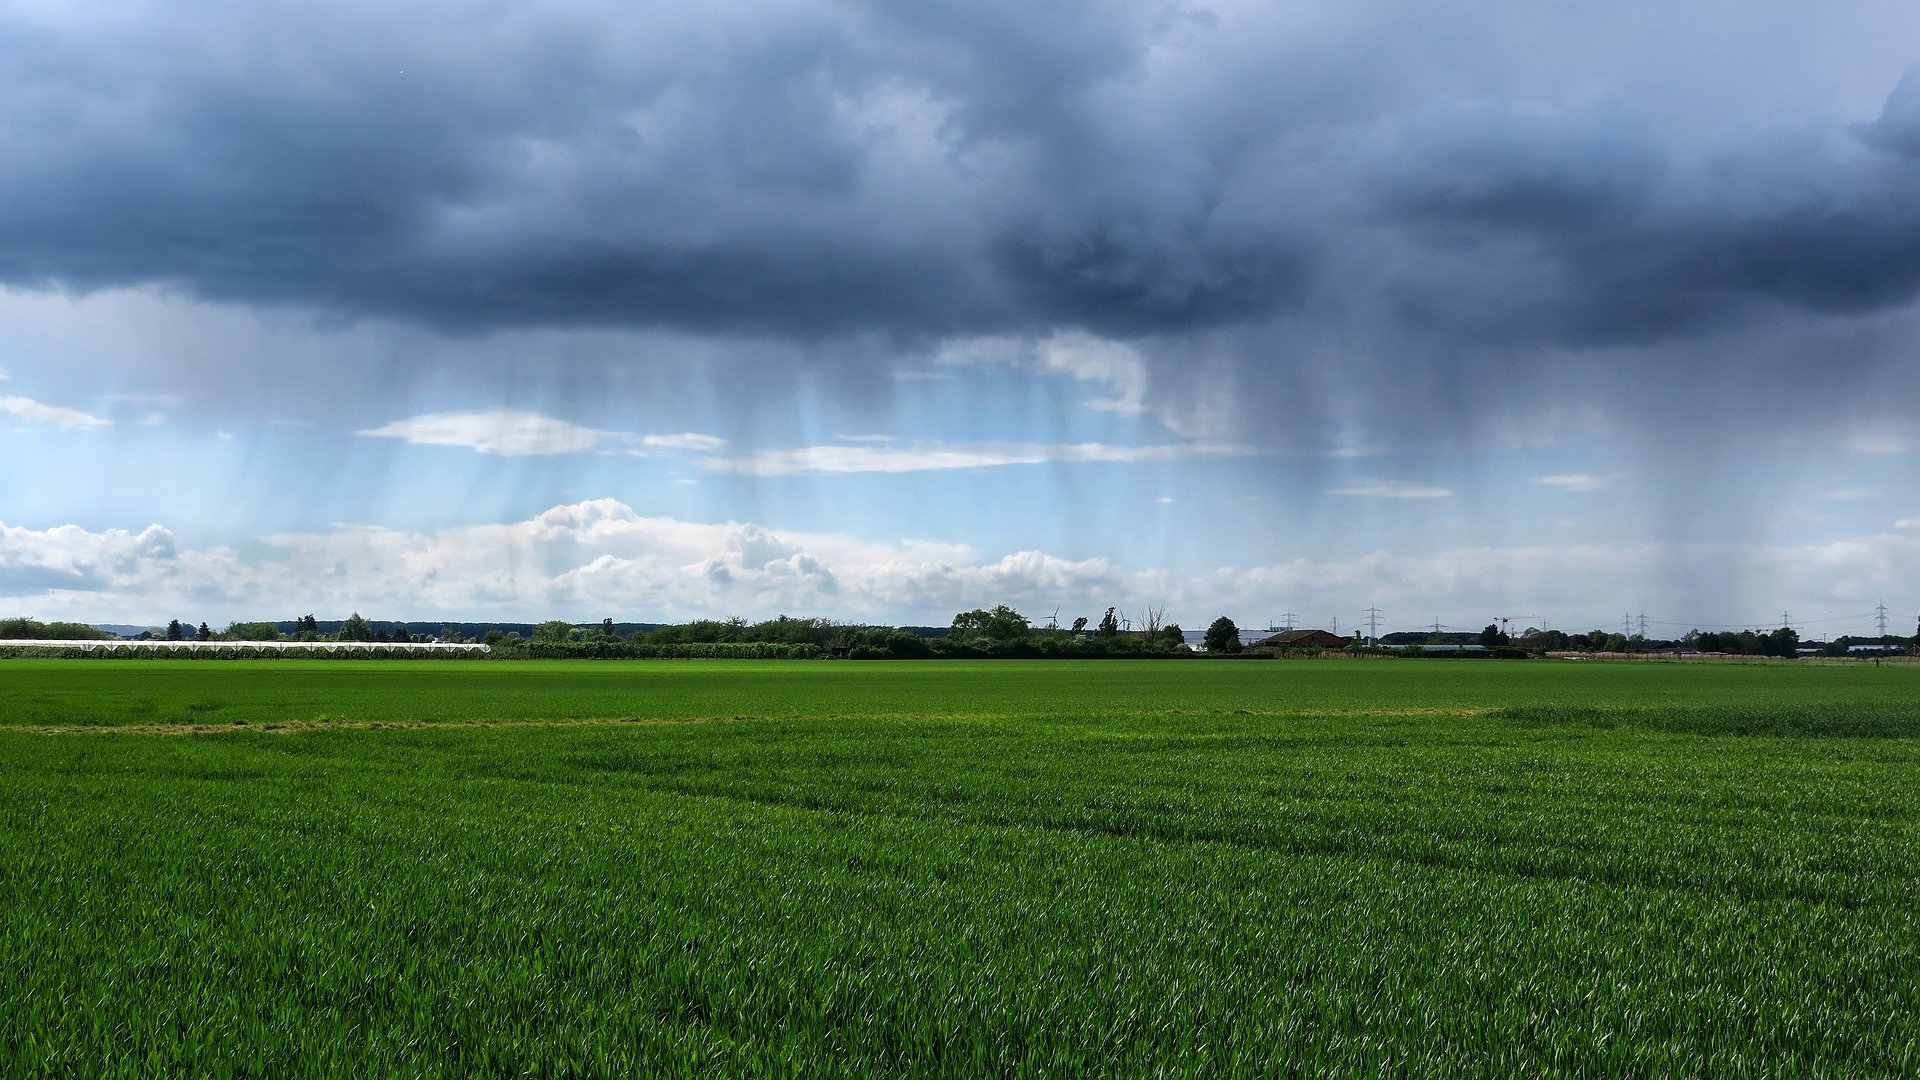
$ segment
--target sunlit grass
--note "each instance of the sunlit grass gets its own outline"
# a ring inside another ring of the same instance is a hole
[[[372,669],[341,681],[336,716],[397,719],[545,717],[567,691],[615,717],[760,719],[677,723],[220,732],[196,736],[0,733],[0,1074],[335,1075],[1265,1075],[1331,1072],[1451,1075],[1915,1075],[1920,1065],[1920,750],[1909,707],[1867,668],[1820,680],[1703,676],[1551,674],[1549,666],[1430,663],[1333,673],[1332,665],[951,665],[875,672],[827,664],[624,672],[563,665],[445,702]],[[156,717],[215,696],[255,727],[276,715],[242,684],[149,680],[91,720],[140,721],[124,704],[146,694]],[[29,724],[56,727],[90,708],[82,662],[45,675]],[[265,685],[295,703],[339,669],[319,664]],[[746,671],[731,710],[721,680]]]

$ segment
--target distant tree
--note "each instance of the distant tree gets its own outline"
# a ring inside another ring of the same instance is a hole
[[[185,631],[179,619],[174,619],[169,622],[165,632],[165,639],[169,641],[184,641]]]
[[[841,637],[843,628],[827,619],[791,617],[783,614],[774,619],[740,626],[735,631],[738,640],[750,642],[813,645],[825,648]]]
[[[96,640],[111,639],[114,635],[86,624],[67,622],[44,623],[34,619],[23,617],[0,618],[0,639]]]
[[[1504,646],[1510,643],[1508,635],[1500,631],[1496,624],[1488,624],[1481,633],[1477,643],[1490,648]]]
[[[985,609],[974,609],[957,613],[950,622],[948,637],[958,638],[983,634],[991,613]]]
[[[1078,617],[1073,621],[1071,632],[1076,636],[1081,634],[1085,631],[1088,621],[1087,617]]]
[[[1031,631],[1031,622],[1015,610],[1001,603],[991,610],[977,609],[957,614],[950,625],[949,636],[954,638],[983,637],[999,641],[1013,641],[1026,637]]]
[[[411,642],[412,638],[410,630],[406,623],[402,622],[397,622],[393,630],[392,637],[395,642],[403,643],[407,643]]]
[[[563,620],[548,620],[537,625],[533,631],[533,640],[545,642],[563,642],[568,640],[573,636],[574,627]]]
[[[1095,632],[1097,636],[1109,638],[1116,637],[1119,632],[1119,625],[1116,615],[1116,608],[1110,607],[1106,611]]]
[[[1185,643],[1183,629],[1176,623],[1169,623],[1161,629],[1160,634],[1161,641],[1169,648],[1178,648],[1183,647]]]
[[[998,640],[1008,641],[1023,638],[1031,631],[1031,625],[1028,619],[1012,608],[1002,604],[995,607],[990,613],[987,626],[988,636]]]
[[[1629,643],[1625,635],[1617,633],[1604,636],[1604,651],[1611,652],[1628,652]]]
[[[1223,615],[1212,622],[1206,631],[1203,642],[1207,652],[1236,653],[1240,651],[1239,631],[1233,620]]]
[[[225,640],[254,641],[279,640],[281,635],[276,624],[265,622],[233,622],[217,636]]]
[[[199,626],[197,630],[197,640],[203,642],[211,640],[213,633],[207,623],[203,621]]]
[[[365,642],[371,640],[371,626],[368,620],[355,610],[348,619],[342,622],[338,637],[343,641]]]

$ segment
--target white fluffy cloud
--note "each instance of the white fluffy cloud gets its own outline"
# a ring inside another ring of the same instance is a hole
[[[1058,375],[1106,387],[1107,394],[1084,402],[1091,409],[1129,415],[1144,412],[1149,380],[1147,361],[1137,349],[1123,341],[1100,337],[1078,330],[1059,331],[1037,339],[1003,336],[966,338],[946,344],[935,358],[937,364],[955,367],[1011,367]]]
[[[659,435],[642,435],[597,429],[526,410],[499,408],[479,411],[429,414],[393,421],[381,427],[357,431],[360,436],[402,439],[412,444],[459,447],[497,456],[550,456],[626,447],[628,452],[644,456],[653,451],[684,451],[709,454],[726,448],[728,440],[715,436],[689,432]]]
[[[525,410],[493,409],[483,411],[431,414],[393,421],[381,427],[358,431],[359,436],[399,438],[413,444],[462,447],[482,453],[506,456],[541,456],[584,452],[598,447],[607,433]]]
[[[1200,625],[1223,612],[1250,626],[1286,609],[1323,624],[1376,604],[1387,612],[1386,629],[1410,628],[1434,619],[1471,621],[1514,609],[1539,614],[1543,623],[1575,629],[1617,622],[1619,614],[1582,610],[1591,595],[1642,597],[1656,622],[1728,623],[1792,608],[1800,618],[1868,611],[1880,596],[1898,597],[1920,552],[1920,533],[1905,531],[1799,547],[1732,544],[1459,548],[1412,557],[1377,551],[1341,561],[1295,560],[1189,576],[1127,568],[1107,558],[1068,558],[1033,550],[997,555],[954,544],[915,540],[874,542],[843,535],[793,532],[740,522],[704,523],[641,515],[619,501],[604,499],[556,507],[524,521],[414,532],[367,525],[265,536],[260,554],[182,545],[166,527],[92,532],[70,524],[42,530],[0,525],[0,609],[47,618],[142,622],[178,617],[215,621],[268,617],[294,610],[416,619],[438,618],[675,620],[733,614],[754,618],[786,613],[894,623],[944,622],[956,611],[1004,602],[1031,613],[1064,606],[1069,613],[1094,613],[1108,605],[1165,607],[1177,622]],[[1685,580],[1719,575],[1766,584],[1765,592],[1714,590],[1715,612],[1686,607]]]
[[[0,396],[0,413],[8,414],[26,422],[51,427],[61,431],[79,431],[111,426],[112,421],[70,408],[45,404],[21,395]]]

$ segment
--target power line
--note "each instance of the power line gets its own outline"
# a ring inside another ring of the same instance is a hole
[[[1706,620],[1677,621],[1648,619],[1651,625],[1700,629],[1748,629],[1761,625],[1762,620],[1746,620],[1728,621]],[[1794,620],[1798,625],[1805,626],[1827,624],[1873,618],[1874,612],[1867,612],[1847,615],[1834,616],[1820,619],[1806,619]]]

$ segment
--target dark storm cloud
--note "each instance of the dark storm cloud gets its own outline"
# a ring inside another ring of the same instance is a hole
[[[1541,117],[1498,112],[1412,118],[1375,150],[1371,177],[1377,212],[1408,239],[1412,256],[1396,282],[1414,321],[1492,337],[1579,344],[1648,341],[1752,316],[1756,306],[1771,305],[1829,314],[1852,314],[1910,301],[1920,285],[1920,119],[1909,99],[1920,94],[1910,78],[1871,124],[1775,134],[1692,158],[1655,141],[1626,117]]]
[[[0,183],[0,278],[83,288],[162,281],[214,299],[289,302],[347,314],[401,315],[459,329],[518,323],[656,324],[802,334],[871,327],[927,333],[1139,308],[1181,316],[1208,308],[1208,293],[1247,291],[1236,270],[1217,269],[1189,209],[1168,210],[1153,193],[1123,193],[1127,222],[1097,204],[1089,218],[1063,221],[1047,208],[1087,194],[1061,156],[1111,157],[1087,88],[1132,66],[1150,37],[1124,10],[1035,12],[1032,5],[912,5],[900,15],[830,5],[767,4],[690,16],[583,11],[541,16],[519,7],[287,7],[222,17],[186,10],[9,28],[4,147],[11,164]],[[1270,254],[1234,252],[1234,264],[1265,264]]]
[[[216,300],[284,304],[341,317],[396,317],[464,333],[514,326],[653,326],[803,338],[871,331],[911,339],[1077,327],[1133,340],[1343,340],[1443,370],[1466,350],[1655,345],[1792,313],[1842,318],[1907,304],[1920,286],[1920,83],[1904,82],[1877,120],[1835,114],[1816,124],[1676,124],[1623,83],[1599,105],[1555,93],[1551,74],[1509,72],[1547,49],[1499,36],[1536,18],[1524,4],[1427,11],[1350,4],[1318,21],[1158,3],[779,3],[727,5],[287,4],[19,8],[0,21],[0,282],[81,289],[157,283]],[[1262,345],[1233,363],[1284,364]]]

